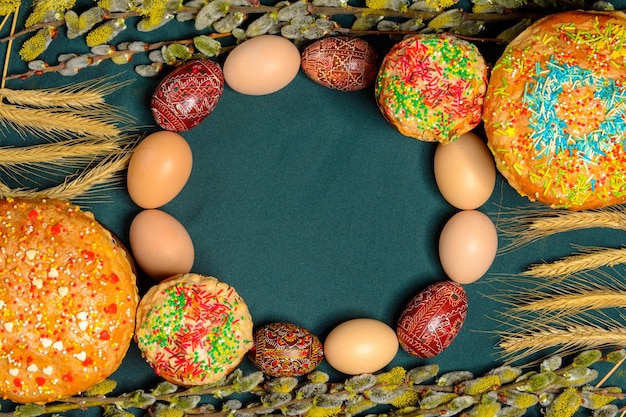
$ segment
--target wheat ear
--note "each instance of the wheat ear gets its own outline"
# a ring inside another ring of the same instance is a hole
[[[589,310],[604,308],[622,307],[626,305],[626,292],[618,292],[611,289],[601,290],[584,290],[577,293],[567,294],[557,294],[540,298],[517,306],[513,310],[522,311],[570,311],[579,312]]]
[[[35,164],[48,164],[57,161],[67,162],[69,160],[91,160],[95,156],[108,154],[120,150],[120,144],[115,140],[105,140],[97,138],[84,137],[82,138],[72,139],[60,142],[40,144],[20,147],[7,146],[5,147],[0,147],[0,166],[5,167],[9,167],[14,165]]]
[[[71,200],[93,194],[98,187],[107,186],[114,182],[126,168],[131,154],[130,152],[122,151],[102,161],[92,168],[87,168],[73,178],[69,178],[61,184],[45,189],[40,190],[23,188],[13,189],[4,184],[0,184],[0,198],[10,197],[27,198],[47,198],[67,200]]]
[[[530,268],[522,273],[524,275],[539,277],[549,277],[566,276],[588,269],[596,269],[605,266],[615,266],[619,264],[626,263],[626,248],[589,248],[583,252],[565,257],[552,263],[533,264]]]
[[[503,313],[511,323],[515,319],[515,325],[510,325],[510,330],[498,332],[502,338],[498,345],[502,350],[502,359],[509,363],[537,354],[547,349],[556,349],[555,354],[570,354],[575,351],[583,349],[600,349],[618,346],[626,346],[626,326],[623,321],[624,317],[619,314],[619,319],[608,315],[600,311],[596,311],[592,314],[588,314],[554,317],[550,315],[526,317],[516,317],[509,313]]]
[[[524,356],[528,356],[556,346],[560,346],[562,351],[568,351],[580,349],[603,348],[614,346],[622,346],[626,345],[626,328],[619,327],[615,328],[602,328],[597,326],[587,325],[576,325],[563,328],[546,326],[542,329],[522,334],[511,334],[503,336],[499,345],[507,354],[522,352]],[[522,358],[518,354],[517,358]]]
[[[7,102],[18,105],[39,108],[51,108],[55,107],[64,108],[78,108],[107,106],[104,97],[105,96],[131,83],[132,81],[111,82],[113,77],[108,76],[95,79],[84,82],[72,84],[64,87],[30,90],[19,90],[4,88],[0,88],[0,97],[4,98]]]
[[[107,118],[107,114],[99,114],[96,112],[87,112],[83,115],[73,112],[43,110],[4,104],[0,104],[0,124],[13,128],[19,132],[26,132],[41,133],[53,139],[58,135],[65,137],[72,134],[87,135],[106,137],[114,137],[120,135],[120,129],[114,125],[115,119],[111,116]]]
[[[626,230],[626,212],[623,206],[619,205],[606,208],[586,211],[560,211],[532,210],[527,213],[520,211],[519,215],[514,215],[509,218],[499,219],[497,224],[500,234],[512,237],[512,241],[501,248],[499,252],[507,252],[517,249],[540,239],[554,234],[577,230],[593,228],[609,228]]]

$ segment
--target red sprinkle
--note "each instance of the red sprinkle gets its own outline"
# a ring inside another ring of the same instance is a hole
[[[99,338],[102,340],[109,340],[110,336],[110,335],[107,330],[104,330],[100,333]]]
[[[61,233],[61,225],[57,223],[57,224],[54,225],[50,227],[52,228],[50,229],[52,234],[57,235]]]
[[[46,382],[46,378],[41,377],[37,377],[36,380],[37,385],[39,386],[43,386]]]
[[[72,374],[68,372],[62,376],[62,380],[66,382],[73,382],[73,378],[74,379]]]
[[[105,313],[113,314],[117,312],[117,305],[114,303],[105,307],[104,310]]]
[[[33,209],[31,210],[30,210],[28,214],[28,218],[33,221],[37,220],[38,216],[39,218],[39,213],[37,210]]]

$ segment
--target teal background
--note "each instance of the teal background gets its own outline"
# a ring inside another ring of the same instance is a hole
[[[192,148],[194,160],[192,175],[182,192],[162,209],[177,218],[186,228],[194,241],[196,255],[193,272],[215,276],[235,287],[246,301],[257,326],[281,320],[301,325],[323,339],[333,327],[348,319],[363,317],[378,319],[394,327],[405,304],[427,285],[447,279],[438,260],[438,235],[448,219],[458,211],[440,196],[433,176],[433,157],[436,145],[403,136],[384,120],[376,105],[371,88],[351,93],[334,91],[315,84],[301,72],[286,88],[267,96],[246,96],[226,88],[214,112],[199,126],[183,134]],[[413,367],[436,362],[442,371],[470,370],[478,374],[500,365],[497,332],[506,307],[490,298],[504,291],[498,280],[509,280],[535,262],[554,260],[573,252],[572,244],[587,246],[619,246],[623,240],[623,231],[586,230],[549,237],[511,253],[498,255],[486,277],[466,287],[470,308],[463,329],[448,349],[432,360],[417,359],[400,350],[391,365]],[[133,79],[133,83],[107,97],[108,102],[122,107],[137,119],[138,133],[148,133],[157,130],[149,111],[149,99],[159,79],[143,79],[131,69],[144,58],[137,56],[130,65],[118,66],[107,61],[68,79],[53,73],[7,84],[14,89],[32,89],[63,85],[115,73],[120,80]],[[140,209],[132,203],[122,185],[106,190],[107,201],[79,201],[127,244],[129,224]],[[113,376],[119,383],[118,392],[151,387],[159,381],[133,344],[120,369]],[[519,196],[499,175],[493,195],[481,209],[498,225],[503,211],[521,208],[543,208]],[[173,23],[157,33],[138,34],[130,29],[118,39],[172,37],[173,29],[185,33],[184,25]],[[41,140],[34,136],[19,137],[12,128],[4,128],[0,144],[27,145]],[[79,40],[68,43],[60,38],[46,55],[51,62],[58,53],[84,49]],[[477,44],[492,64],[503,49],[488,42]],[[392,42],[385,39],[370,38],[382,57]],[[139,285],[142,293],[155,282],[140,274]],[[25,69],[13,53],[9,73]],[[320,367],[339,380],[343,379],[324,362]],[[610,382],[626,385],[621,370]],[[242,364],[243,370],[253,370],[247,359]],[[500,236],[500,247],[507,243],[505,236]]]

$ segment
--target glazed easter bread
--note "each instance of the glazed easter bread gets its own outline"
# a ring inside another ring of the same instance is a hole
[[[239,294],[231,286],[212,277],[191,273],[174,276],[150,288],[141,300],[138,310],[135,337],[142,354],[158,375],[175,384],[186,386],[210,384],[217,381],[233,371],[253,345],[253,323],[246,304]]]
[[[68,202],[48,199],[28,200],[7,198],[0,201],[0,236],[2,249],[0,255],[0,396],[18,403],[47,402],[81,393],[110,376],[120,365],[132,340],[138,298],[133,265],[126,251],[114,236],[94,219],[93,215]]]
[[[552,207],[574,210],[598,208],[626,202],[626,153],[624,146],[626,135],[626,15],[621,12],[601,12],[571,11],[548,16],[534,23],[509,44],[493,68],[485,101],[483,119],[489,145],[499,170],[513,188],[533,201],[539,201]]]

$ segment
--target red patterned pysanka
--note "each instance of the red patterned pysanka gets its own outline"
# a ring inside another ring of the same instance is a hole
[[[377,76],[377,52],[369,43],[362,39],[348,36],[336,36],[321,39],[306,47],[301,56],[301,67],[306,75],[315,82],[327,88],[345,91],[353,91],[360,90],[372,84]]]
[[[248,357],[255,366],[265,374],[276,377],[300,376],[309,373],[315,369],[323,359],[323,347],[318,338],[309,331],[295,324],[280,322],[265,325],[256,330],[254,334],[254,345],[248,353]]]
[[[461,285],[451,281],[443,281],[429,286],[415,296],[403,310],[397,325],[397,334],[401,347],[410,354],[422,358],[429,358],[437,355],[447,348],[458,334],[465,320],[468,306],[466,293]]]
[[[214,109],[224,90],[224,76],[220,65],[214,61],[197,59],[187,62],[165,77],[159,84],[153,94],[150,105],[153,116],[158,125],[163,129],[176,132],[186,131],[200,124]]]

